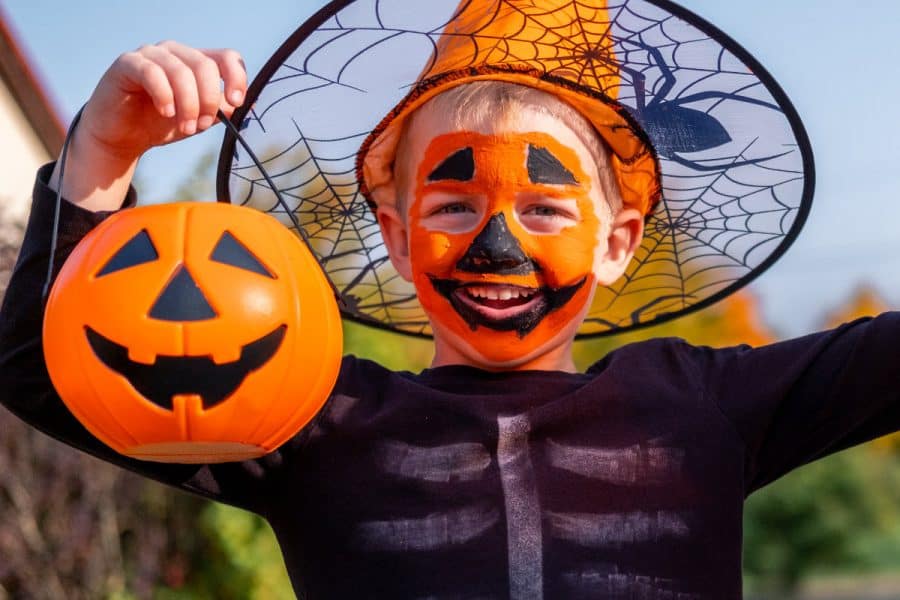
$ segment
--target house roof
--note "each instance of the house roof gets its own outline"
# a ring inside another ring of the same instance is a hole
[[[65,136],[66,128],[57,110],[17,37],[6,14],[0,5],[0,77],[17,103],[51,157],[55,157],[59,153]]]

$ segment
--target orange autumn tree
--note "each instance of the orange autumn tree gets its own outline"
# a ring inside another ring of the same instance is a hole
[[[674,336],[683,338],[692,344],[722,347],[743,344],[758,346],[773,342],[778,338],[762,317],[757,297],[750,291],[744,289],[707,308],[670,322],[613,336],[577,342],[574,350],[576,365],[583,370],[612,350],[625,344],[658,337]]]
[[[829,312],[823,320],[823,328],[833,328],[850,321],[863,317],[874,316],[889,310],[888,304],[873,287],[865,285],[858,288],[847,303]]]

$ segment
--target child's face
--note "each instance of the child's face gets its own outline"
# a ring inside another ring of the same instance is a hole
[[[392,259],[402,275],[412,280],[434,329],[438,364],[443,358],[490,368],[533,367],[535,359],[562,349],[567,350],[590,305],[597,284],[609,284],[622,273],[610,263],[623,261],[621,243],[614,239],[611,257],[610,236],[620,220],[613,218],[590,153],[573,131],[557,118],[532,110],[523,110],[487,123],[452,129],[428,111],[416,116],[410,127],[404,155],[412,164],[403,165],[408,181],[404,181],[405,214],[379,214]]]

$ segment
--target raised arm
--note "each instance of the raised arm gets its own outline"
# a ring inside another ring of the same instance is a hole
[[[170,42],[122,55],[105,74],[85,108],[70,149],[63,190],[66,200],[62,204],[55,273],[81,238],[112,211],[134,204],[135,197],[129,183],[140,155],[151,147],[172,142],[209,127],[218,108],[229,114],[245,93],[246,79],[239,56],[231,50],[199,51]],[[132,460],[114,452],[94,438],[70,413],[52,388],[44,363],[41,339],[43,304],[41,292],[47,270],[58,170],[50,164],[39,171],[24,242],[0,311],[0,402],[25,421],[52,436],[110,462],[201,495],[264,513],[265,489],[281,457],[275,454],[256,461],[212,466],[169,465]]]
[[[832,453],[900,429],[900,312],[888,312],[874,318],[855,321],[833,330],[754,349],[749,347],[718,350],[700,349],[698,359],[709,396],[732,422],[743,440],[746,448],[745,482],[748,494],[799,466]]]
[[[218,108],[228,115],[243,101],[246,90],[246,73],[240,55],[231,49],[199,50],[174,42],[164,42],[122,54],[104,74],[84,108],[81,121],[74,134],[67,162],[63,194],[71,203],[91,211],[108,211],[118,209],[127,193],[139,158],[150,148],[175,142],[205,130],[214,124]],[[58,162],[49,182],[54,191],[58,187],[59,166]]]

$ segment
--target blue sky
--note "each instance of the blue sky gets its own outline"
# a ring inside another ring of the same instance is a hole
[[[891,0],[859,0],[852,4],[830,0],[756,0],[752,3],[715,0],[682,0],[683,5],[717,25],[752,53],[776,78],[792,100],[806,125],[816,158],[817,186],[813,210],[803,234],[783,259],[751,286],[761,299],[768,319],[784,334],[795,335],[811,330],[824,311],[841,303],[861,283],[873,284],[895,307],[900,308],[900,144],[900,120],[895,109],[900,99],[900,47],[897,32],[900,4]],[[281,42],[307,17],[325,3],[320,0],[269,0],[264,3],[200,0],[182,2],[103,0],[83,2],[0,0],[25,46],[67,119],[89,96],[98,79],[118,54],[146,43],[174,39],[202,47],[234,47],[244,55],[251,79]],[[141,164],[144,197],[153,200],[170,199],[174,189],[204,153],[217,150],[222,134],[217,130],[175,146],[153,150]]]

